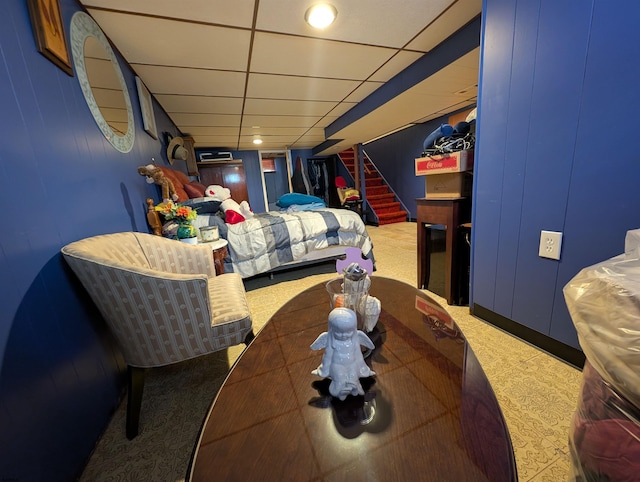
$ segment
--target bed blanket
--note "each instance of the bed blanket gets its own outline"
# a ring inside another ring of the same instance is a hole
[[[228,257],[225,261],[225,272],[235,272],[246,278],[270,271],[287,263],[299,261],[311,252],[337,246],[360,248],[364,256],[373,260],[372,245],[364,223],[358,214],[350,210],[326,208],[312,211],[258,213],[239,224],[225,224],[217,215],[199,216],[198,225],[218,225],[220,229],[220,236],[228,241]]]

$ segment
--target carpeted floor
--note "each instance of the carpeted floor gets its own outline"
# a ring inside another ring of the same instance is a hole
[[[450,313],[462,330],[482,365],[496,393],[512,437],[520,481],[553,482],[567,480],[570,465],[567,440],[570,421],[577,402],[582,372],[470,315],[468,307],[450,306],[436,294],[432,294]],[[145,386],[141,418],[140,434],[132,441],[127,440],[124,433],[126,401],[119,406],[82,474],[81,481],[175,482],[184,480],[190,457],[206,412],[230,367],[242,351],[243,345],[177,365],[149,371]],[[256,333],[282,304],[304,289],[335,276],[335,264],[326,264],[274,274],[273,280],[266,276],[244,281]],[[367,228],[373,241],[377,267],[374,276],[382,276],[404,281],[416,286],[416,223],[401,223]]]

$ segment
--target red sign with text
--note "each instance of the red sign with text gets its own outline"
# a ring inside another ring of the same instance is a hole
[[[462,172],[473,169],[473,150],[465,150],[443,155],[439,155],[420,158],[415,159],[415,167],[416,175],[425,175]]]

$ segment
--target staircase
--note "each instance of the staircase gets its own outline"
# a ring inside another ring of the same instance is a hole
[[[401,204],[397,199],[395,195],[390,189],[365,152],[364,157],[365,183],[366,191],[366,201],[373,212],[378,219],[378,225],[406,222],[408,213],[401,208]],[[355,158],[354,151],[352,148],[339,153],[339,157],[353,178],[355,179]]]

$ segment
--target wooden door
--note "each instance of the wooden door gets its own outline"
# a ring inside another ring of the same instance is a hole
[[[248,191],[246,183],[246,177],[244,167],[241,163],[226,163],[212,164],[198,163],[200,182],[206,186],[214,184],[222,186],[229,189],[233,200],[239,203],[243,201],[249,202]]]

